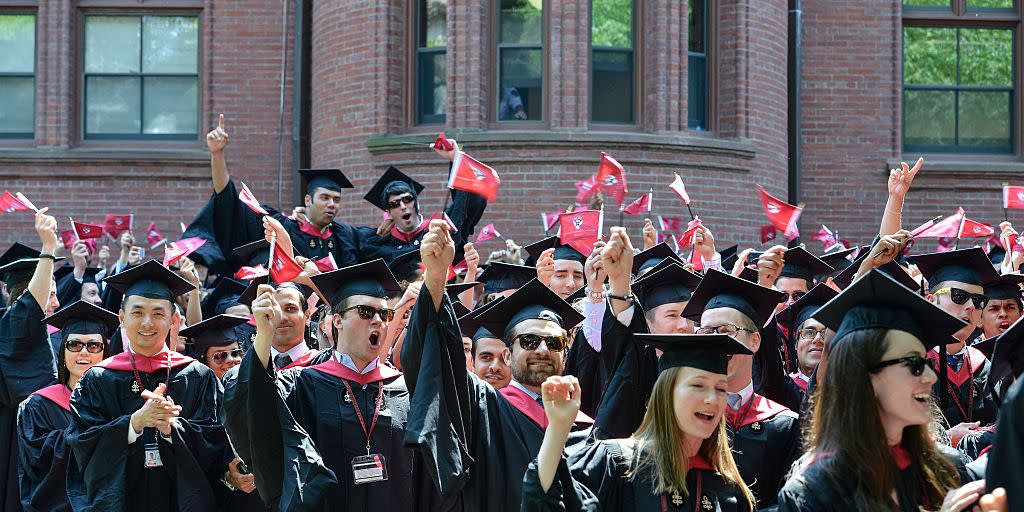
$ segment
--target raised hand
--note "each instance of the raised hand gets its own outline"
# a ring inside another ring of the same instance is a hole
[[[702,225],[696,229],[694,235],[694,247],[705,261],[711,261],[714,257],[716,253],[715,240],[711,231],[706,226]]]
[[[643,250],[649,249],[657,245],[657,231],[654,227],[653,222],[648,217],[645,221],[642,232]]]
[[[454,241],[449,233],[447,223],[442,219],[431,220],[429,231],[424,237],[420,245],[421,260],[425,268],[426,279],[434,281],[439,280],[442,284],[446,279],[448,269],[454,259],[455,247]]]
[[[623,279],[624,275],[627,280],[632,270],[633,262],[634,250],[627,233],[625,229],[621,227],[611,227],[610,234],[608,240],[602,250],[602,254],[601,258],[603,267],[611,283]]]
[[[256,326],[258,331],[270,332],[278,326],[282,316],[282,310],[274,295],[274,289],[269,285],[259,285],[257,292],[257,296],[251,305],[251,310],[257,325]]]
[[[77,277],[81,277],[83,275],[88,263],[88,257],[89,255],[88,248],[84,242],[78,241],[72,247],[71,252],[74,268],[74,272]]]
[[[458,146],[456,139],[448,139],[452,145],[453,149],[448,151],[438,148],[431,146],[434,151],[449,161],[452,161],[459,149],[459,144]]]
[[[577,378],[573,376],[556,376],[550,377],[542,384],[541,388],[545,414],[548,418],[549,428],[559,428],[567,431],[572,425],[579,411],[581,403],[581,389]]]
[[[605,241],[597,241],[594,245],[591,253],[587,258],[584,267],[584,272],[588,287],[593,292],[598,293],[603,292],[603,284],[606,279],[607,275],[604,269],[602,259],[602,252],[605,245]]]
[[[542,252],[536,263],[537,278],[546,286],[550,286],[550,282],[554,272],[554,263],[553,254],[555,250],[554,248],[549,248]]]
[[[57,223],[54,217],[47,215],[48,207],[44,207],[35,213],[35,229],[40,238],[44,254],[45,253],[53,254],[56,249],[58,241],[57,234]]]
[[[882,237],[872,250],[871,266],[874,268],[880,267],[897,258],[902,252],[911,239],[910,231],[905,230],[900,230],[893,234]]]
[[[279,250],[294,258],[294,250],[290,236],[281,223],[277,220],[270,216],[263,216],[263,223],[265,239],[269,242],[273,239],[276,246],[275,250]]]
[[[914,178],[923,165],[923,157],[918,159],[912,169],[906,162],[901,162],[901,168],[897,169],[891,169],[888,181],[888,192],[890,196],[904,197],[909,190]]]
[[[229,138],[224,126],[224,115],[220,113],[217,127],[208,133],[206,139],[209,150],[213,153],[221,153],[228,143]]]
[[[757,262],[758,278],[758,284],[767,287],[772,287],[778,278],[784,265],[784,255],[787,249],[784,245],[776,245],[767,250],[759,257]]]
[[[476,275],[476,271],[478,268],[480,260],[480,255],[473,243],[469,242],[464,245],[464,256],[467,266],[467,274]]]

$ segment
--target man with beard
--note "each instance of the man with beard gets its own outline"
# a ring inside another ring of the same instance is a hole
[[[1024,280],[1024,276],[1020,274],[1005,274],[996,280],[985,284],[984,293],[989,299],[985,307],[981,312],[981,324],[983,332],[983,339],[989,339],[1005,331],[1020,318],[1022,313],[1021,284]]]
[[[538,280],[534,280],[480,314],[478,321],[491,332],[497,334],[510,346],[512,378],[508,386],[498,391],[466,369],[463,363],[461,334],[449,299],[444,292],[446,273],[454,258],[455,245],[443,222],[434,221],[420,246],[425,268],[425,282],[413,311],[402,355],[412,400],[406,443],[417,448],[424,458],[437,486],[444,495],[461,495],[463,509],[484,512],[514,510],[520,508],[522,480],[527,466],[540,446],[547,423],[539,397],[540,386],[548,376],[560,374],[568,338],[566,329],[581,321],[581,315]],[[575,446],[588,436],[590,419],[580,414],[569,446]]]

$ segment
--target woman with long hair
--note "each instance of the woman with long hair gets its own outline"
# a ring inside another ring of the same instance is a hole
[[[61,329],[61,349],[57,360],[58,372],[58,383],[41,389],[29,396],[20,406],[17,421],[21,502],[25,510],[42,511],[56,511],[71,510],[67,497],[66,478],[72,454],[65,440],[65,431],[71,422],[70,397],[73,389],[87,370],[107,356],[107,339],[119,323],[117,315],[86,301],[80,300],[48,317],[45,322]]]
[[[952,493],[961,483],[958,452],[935,441],[929,429],[935,411],[931,388],[938,378],[925,356],[930,347],[945,340],[965,325],[960,320],[947,314],[879,270],[865,275],[816,313],[815,318],[837,333],[829,349],[827,372],[819,373],[807,443],[808,450],[795,466],[794,473],[779,494],[779,511],[946,510],[965,510],[978,486]]]
[[[566,439],[580,404],[580,385],[574,377],[551,376],[542,387],[545,410],[549,423],[537,458],[530,466],[525,476],[522,510],[627,510],[650,511],[682,510],[693,511],[753,511],[754,497],[739,475],[729,447],[724,420],[727,401],[727,364],[731,354],[752,354],[744,345],[725,335],[646,335],[636,335],[636,339],[663,351],[659,361],[660,374],[656,381],[643,419],[637,431],[630,438],[602,441],[567,457],[563,455]]]

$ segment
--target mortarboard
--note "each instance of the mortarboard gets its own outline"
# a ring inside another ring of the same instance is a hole
[[[312,194],[316,188],[324,188],[332,191],[339,192],[343,189],[347,189],[354,188],[352,184],[339,169],[299,169],[298,172],[303,179],[305,189],[308,194]]]
[[[193,341],[193,352],[200,356],[204,355],[207,348],[224,346],[236,343],[243,344],[246,340],[238,339],[236,327],[249,321],[247,317],[222,314],[218,314],[180,331],[180,335]]]
[[[783,277],[803,279],[812,284],[815,276],[829,273],[835,270],[816,256],[812,254],[803,247],[796,247],[786,250],[784,257],[784,265],[780,273],[779,277]]]
[[[523,248],[529,255],[534,265],[544,251],[550,248],[555,248],[553,255],[553,260],[568,260],[577,261],[585,265],[587,256],[568,245],[560,245],[558,236],[551,236],[530,244]]]
[[[730,357],[735,354],[752,355],[752,351],[740,342],[730,336],[722,334],[633,334],[635,340],[663,352],[658,361],[659,372],[675,367],[691,367],[718,374],[726,374]]]
[[[824,283],[819,283],[806,294],[783,310],[776,315],[777,321],[782,325],[788,327],[791,331],[796,329],[808,319],[814,316],[817,311],[825,304],[837,296],[839,292],[836,291]]]
[[[684,264],[682,260],[674,250],[666,243],[662,242],[646,250],[637,253],[634,257],[632,271],[634,275],[638,275],[643,271],[652,267],[658,264],[663,260],[667,258],[675,260],[681,265]]]
[[[114,313],[84,300],[78,300],[64,307],[43,320],[44,323],[51,325],[60,329],[64,340],[70,334],[101,334],[106,341],[119,324],[119,317]]]
[[[230,278],[222,278],[208,295],[202,300],[201,304],[202,314],[203,318],[210,318],[216,315],[222,314],[229,307],[239,304],[239,297],[247,288],[247,284]]]
[[[981,248],[972,248],[940,253],[932,253],[919,255],[914,258],[915,263],[928,282],[930,287],[934,287],[942,282],[953,281],[981,286],[985,283],[995,281],[999,276]]]
[[[741,271],[738,277],[742,279],[756,284],[758,280],[758,273],[756,269],[749,267],[744,267]]]
[[[738,245],[732,245],[720,251],[719,252],[722,268],[727,271],[732,269],[738,259]]]
[[[238,303],[246,306],[252,309],[252,303],[255,299],[257,295],[257,291],[260,284],[267,284],[261,280],[253,279],[255,280],[250,281],[244,290],[239,295],[236,301]]]
[[[902,267],[895,261],[891,261],[877,268],[896,280],[902,285],[915,290],[920,287],[920,283],[916,280]],[[833,282],[839,287],[844,289],[849,286],[863,261],[866,258],[871,254],[871,250],[865,249],[860,254],[848,267],[832,278]]]
[[[447,284],[445,288],[446,292],[453,301],[457,301],[459,295],[477,286],[482,283],[473,281],[475,282],[467,282]]]
[[[96,277],[102,269],[97,267],[87,267],[84,271],[82,279],[83,284],[86,283],[96,283]],[[54,278],[57,282],[74,272],[74,265],[65,265],[54,271]]]
[[[134,295],[152,299],[161,299],[173,302],[174,298],[196,289],[193,285],[173,271],[152,259],[144,263],[125,270],[117,274],[107,277],[104,281],[108,286],[123,294],[125,300]]]
[[[395,167],[390,166],[371,188],[369,192],[363,198],[383,211],[388,211],[388,197],[395,194],[410,193],[417,201],[419,195],[425,187],[421,184]]]
[[[690,301],[692,290],[701,283],[701,277],[687,270],[670,259],[657,266],[660,267],[647,273],[631,285],[632,292],[636,294],[643,309],[646,312],[665,304]]]
[[[999,382],[1010,376],[1016,377],[1024,368],[1024,353],[1021,349],[1024,345],[1024,323],[1019,319],[1005,331],[997,336],[993,337],[994,345],[991,354],[991,366],[989,376],[989,389],[994,389]]]
[[[984,285],[984,294],[990,299],[1000,300],[1009,299],[1016,299],[1020,301],[1022,297],[1022,293],[1020,285],[1024,282],[1024,275],[1014,273],[1001,275],[998,279],[989,282]]]
[[[852,263],[850,256],[860,248],[855,246],[847,249],[841,249],[829,252],[820,257],[821,261],[833,268],[834,271],[842,271],[849,267]],[[863,250],[867,250],[866,246]]]
[[[39,260],[40,252],[19,242],[15,242],[11,247],[0,256],[0,279],[10,285],[17,283],[29,281],[34,272],[36,264]],[[54,258],[54,263],[64,261],[65,257]]]
[[[474,343],[481,338],[489,338],[500,339],[480,324],[478,318],[484,313],[495,306],[507,298],[502,296],[458,318],[458,325],[463,336],[470,337]]]
[[[515,326],[524,321],[534,319],[546,320],[555,322],[565,329],[570,328],[583,320],[583,316],[570,305],[538,280],[534,279],[499,303],[481,313],[478,319],[479,324],[493,333],[502,333],[501,338],[510,343],[510,336]]]
[[[488,266],[478,277],[479,281],[485,283],[485,293],[494,293],[501,292],[512,289],[518,289],[536,277],[537,273],[536,268],[521,265],[517,265],[501,262],[492,262]]]
[[[238,259],[245,265],[252,265],[256,263],[261,263],[265,265],[269,258],[269,242],[265,239],[261,239],[234,248],[233,252]]]
[[[758,328],[763,326],[779,303],[785,300],[786,295],[782,292],[768,288],[711,268],[706,274],[697,287],[683,312],[683,316],[699,322],[701,316],[705,310],[725,307],[735,309],[752,320]]]
[[[997,266],[1001,264],[1004,260],[1006,255],[1006,250],[1002,247],[998,245],[993,244],[987,254],[989,260],[993,266]]]
[[[395,279],[402,281],[412,281],[416,274],[420,269],[421,257],[419,247],[415,247],[403,253],[393,254],[392,258],[387,262],[387,266],[391,271]]]
[[[324,297],[328,298],[331,305],[335,312],[339,312],[339,307],[346,298],[355,295],[363,295],[382,298],[387,298],[395,295],[401,291],[399,284],[392,273],[384,263],[383,259],[379,258],[371,261],[312,276],[311,280]]]

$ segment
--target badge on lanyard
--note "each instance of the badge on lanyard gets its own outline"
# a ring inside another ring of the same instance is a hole
[[[381,453],[355,457],[352,461],[354,483],[358,485],[362,484],[386,481],[388,480],[388,475],[385,458]]]
[[[145,444],[145,453],[144,468],[154,468],[163,466],[157,442],[150,442]]]

